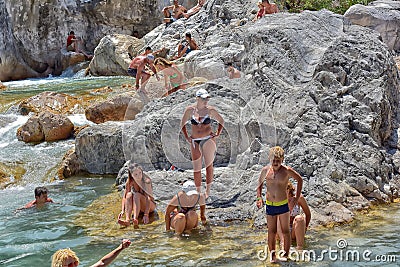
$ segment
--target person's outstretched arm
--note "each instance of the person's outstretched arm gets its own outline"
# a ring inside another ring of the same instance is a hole
[[[108,266],[118,255],[119,255],[122,250],[128,247],[131,243],[132,242],[128,239],[123,239],[122,243],[115,249],[111,252],[106,255],[96,263],[90,267]]]

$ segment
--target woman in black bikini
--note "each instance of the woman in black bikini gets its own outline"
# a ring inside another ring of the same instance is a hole
[[[144,212],[143,219],[143,223],[148,225],[149,221],[149,213],[154,211],[156,207],[155,201],[154,201],[152,185],[150,177],[143,173],[142,167],[135,163],[129,162],[128,169],[128,178],[126,182],[125,190],[124,195],[122,202],[121,212],[118,217],[118,223],[124,226],[128,226],[133,223],[134,224],[134,228],[138,228],[138,217],[140,212]],[[124,213],[126,214],[126,219],[124,220],[121,219]],[[132,217],[132,211],[133,213],[133,220]]]
[[[206,223],[205,210],[205,199],[204,194],[200,194],[197,190],[195,185],[193,181],[186,181],[182,187],[182,191],[178,192],[172,199],[166,209],[165,216],[166,229],[168,232],[171,228],[175,229],[175,233],[179,235],[183,233],[183,232],[187,232],[196,227],[198,223],[198,215],[196,211],[196,206],[200,204],[200,217],[203,225],[207,224]]]
[[[206,198],[210,197],[210,188],[213,181],[213,165],[216,149],[216,144],[215,140],[221,133],[223,128],[224,120],[214,107],[208,106],[209,94],[205,89],[199,89],[196,93],[196,104],[192,106],[187,107],[181,120],[181,128],[186,140],[190,143],[191,153],[194,171],[194,182],[199,192],[201,192],[201,180],[202,158],[204,158],[204,162],[206,169]],[[214,133],[211,124],[211,119],[216,120],[219,124],[216,133]],[[191,135],[189,136],[186,128],[186,124],[189,120],[192,127],[191,128]]]

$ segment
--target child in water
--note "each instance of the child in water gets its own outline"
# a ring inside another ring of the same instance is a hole
[[[48,189],[45,187],[36,187],[34,191],[35,196],[35,200],[33,200],[25,205],[24,208],[30,208],[35,206],[38,207],[42,206],[46,203],[51,202],[49,203],[54,203],[52,199],[50,198],[48,198]]]

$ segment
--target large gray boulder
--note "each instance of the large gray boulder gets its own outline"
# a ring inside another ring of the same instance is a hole
[[[387,44],[388,48],[396,51],[400,53],[400,5],[399,1],[379,0],[380,1],[375,1],[366,6],[358,4],[350,7],[343,16],[350,20],[352,24],[363,26],[375,30],[380,33],[382,38],[383,42]]]
[[[79,132],[76,138],[76,142],[75,151],[81,170],[96,174],[109,174],[118,172],[125,162],[122,144],[122,135],[123,123],[110,121],[102,124],[87,127]]]
[[[108,35],[102,38],[98,46],[96,47],[93,59],[92,60],[89,65],[90,71],[93,75],[127,75],[127,69],[129,64],[131,60],[129,57],[128,50],[132,56],[136,56],[141,48],[142,49],[144,45],[144,41],[131,36],[116,34],[112,35]]]

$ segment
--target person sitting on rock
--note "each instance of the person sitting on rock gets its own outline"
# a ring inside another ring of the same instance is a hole
[[[188,233],[194,228],[198,225],[198,215],[196,211],[196,206],[199,205],[200,207],[200,217],[203,225],[206,225],[205,206],[206,208],[205,200],[205,196],[197,191],[196,186],[193,181],[186,181],[182,186],[182,190],[175,195],[171,200],[166,209],[165,216],[166,231],[170,231],[171,227],[174,229],[176,234],[179,235],[183,233]]]
[[[179,4],[178,0],[173,0],[173,5],[169,6],[163,8],[164,20],[167,26],[173,22],[183,17],[184,17],[184,13],[188,11],[187,10],[184,6],[180,5]]]
[[[148,54],[145,56],[139,55],[132,60],[128,68],[128,74],[131,76],[136,78],[136,84],[135,86],[136,90],[142,91],[142,92],[146,93],[145,86],[150,77],[151,77],[151,73],[148,72],[145,68],[147,64],[149,67],[153,72],[157,79],[157,81],[161,79],[158,77],[156,69],[154,65],[154,55],[152,54]]]
[[[173,59],[178,59],[182,57],[182,56],[186,56],[189,53],[194,50],[198,50],[198,46],[196,42],[192,37],[190,33],[189,32],[185,34],[185,40],[181,41],[178,46],[178,55]]]
[[[149,221],[149,214],[155,211],[156,205],[155,200],[154,202],[152,183],[151,179],[148,175],[144,174],[143,170],[141,166],[135,163],[129,162],[128,165],[128,178],[126,182],[124,194],[122,202],[121,212],[118,217],[118,221],[119,225],[128,226],[133,223],[134,228],[139,228],[139,223],[138,219],[140,213],[143,213],[143,223],[148,225]],[[125,212],[125,220],[121,219]],[[132,217],[132,211],[133,213],[133,220]]]
[[[24,208],[39,207],[45,206],[43,205],[46,203],[54,203],[54,201],[50,198],[48,198],[48,189],[45,187],[36,187],[34,191],[35,196],[35,200],[33,200],[25,205]]]
[[[254,21],[255,21],[261,18],[265,15],[265,10],[264,6],[262,2],[262,0],[260,0],[257,4],[257,5],[259,9],[256,15],[253,20]]]
[[[265,10],[265,14],[272,14],[277,13],[279,12],[278,8],[276,4],[271,4],[270,5],[269,0],[262,0],[262,5],[263,5]]]
[[[89,59],[93,58],[93,56],[86,53],[78,47],[81,46],[79,45],[83,46],[83,42],[81,38],[80,37],[76,37],[74,31],[70,31],[70,32],[67,38],[67,43],[66,45],[67,51],[71,52],[80,53],[82,54]]]
[[[180,89],[184,89],[186,88],[184,83],[183,83],[185,78],[184,74],[180,71],[178,67],[170,61],[166,59],[162,58],[157,58],[154,63],[158,70],[164,72],[165,88],[167,92],[163,95],[163,97],[175,92]]]
[[[199,12],[204,5],[206,1],[207,0],[198,0],[198,1],[197,5],[188,10],[187,12],[182,15],[186,18],[188,18],[193,15]]]
[[[238,70],[234,67],[233,67],[232,63],[228,63],[227,66],[228,77],[231,79],[240,78],[241,76],[240,71]]]

